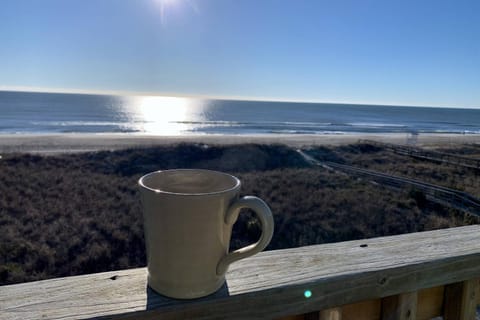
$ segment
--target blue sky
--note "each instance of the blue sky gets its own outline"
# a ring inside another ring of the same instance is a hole
[[[380,0],[331,0],[107,0],[2,0],[0,11],[0,89],[37,88],[59,91],[88,91],[131,92],[283,100],[470,107],[480,107],[480,1]]]

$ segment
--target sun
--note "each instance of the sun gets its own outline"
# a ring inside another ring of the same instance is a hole
[[[154,0],[158,3],[162,6],[162,5],[167,6],[172,5],[176,3],[178,3],[179,0]]]
[[[185,13],[185,11],[190,11],[195,14],[199,14],[200,12],[199,8],[196,2],[191,0],[152,0],[159,7],[160,15],[160,20],[162,24],[166,23],[167,16],[173,16],[174,11],[181,12]]]
[[[167,14],[167,10],[171,9],[172,8],[178,4],[180,0],[153,0],[159,5],[160,11],[160,17],[162,25],[165,22],[165,18]]]

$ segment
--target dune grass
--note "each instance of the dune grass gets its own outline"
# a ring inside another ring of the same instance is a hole
[[[203,168],[228,172],[242,179],[242,194],[259,196],[271,206],[276,226],[275,234],[268,249],[275,249],[443,228],[478,223],[478,219],[453,209],[432,203],[411,190],[393,190],[341,173],[310,167],[294,150],[282,145],[257,145],[211,146],[195,144],[181,144],[170,146],[47,156],[20,154],[5,154],[0,161],[0,285],[64,276],[146,266],[142,219],[137,183],[139,176],[154,170],[177,168]],[[377,147],[361,145],[352,145],[331,148],[319,147],[317,154],[330,160],[416,178],[467,191],[479,196],[478,172],[412,159],[394,154]],[[256,241],[260,232],[258,222],[250,212],[243,212],[234,227],[231,248],[237,248]]]

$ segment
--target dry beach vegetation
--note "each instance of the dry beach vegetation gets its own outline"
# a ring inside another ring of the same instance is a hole
[[[271,206],[276,226],[275,234],[268,249],[275,249],[443,228],[478,223],[478,217],[431,201],[411,189],[391,189],[364,179],[336,171],[311,166],[293,148],[278,144],[209,145],[198,143],[185,143],[158,146],[68,154],[42,155],[22,153],[5,153],[0,160],[0,285],[64,276],[146,266],[141,211],[138,194],[137,181],[140,176],[154,170],[176,168],[204,168],[228,172],[242,179],[242,193],[260,196]],[[382,148],[357,143],[337,146],[317,146],[316,153],[320,158],[406,177],[418,179],[468,192],[480,198],[479,170],[465,168],[398,155]],[[259,234],[258,222],[250,212],[242,213],[235,226],[231,246],[236,248],[255,241]],[[476,157],[480,157],[480,145],[471,144],[443,151]]]

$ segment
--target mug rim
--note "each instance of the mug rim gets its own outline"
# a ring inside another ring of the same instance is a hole
[[[162,194],[180,196],[200,196],[215,195],[227,193],[235,190],[240,188],[241,182],[238,178],[234,176],[227,173],[213,170],[203,169],[168,169],[166,170],[159,170],[152,172],[146,174],[139,178],[138,183],[144,189],[158,194]],[[166,172],[203,172],[226,176],[233,179],[234,183],[233,187],[225,189],[218,191],[209,192],[191,193],[184,193],[167,191],[153,188],[146,186],[144,182],[145,179],[151,176],[160,174]]]

